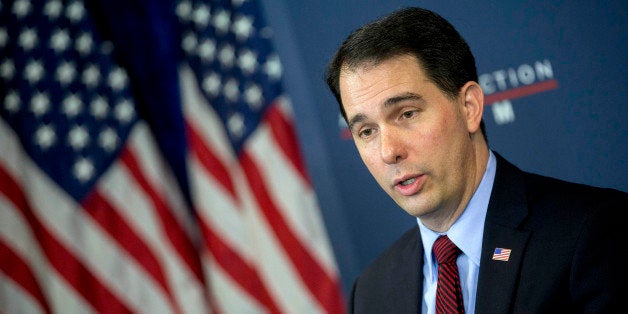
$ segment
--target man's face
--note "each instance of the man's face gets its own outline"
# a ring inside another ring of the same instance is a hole
[[[363,161],[380,186],[409,214],[422,219],[448,220],[460,214],[473,194],[478,181],[476,177],[474,146],[469,132],[476,132],[477,126],[470,125],[464,92],[455,100],[450,99],[435,85],[428,78],[415,57],[404,55],[387,60],[375,66],[368,64],[350,70],[342,69],[340,77],[340,94],[355,144]]]

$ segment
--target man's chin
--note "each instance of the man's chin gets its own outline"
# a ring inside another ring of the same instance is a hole
[[[401,204],[398,202],[397,204],[405,211],[410,215],[417,218],[421,219],[422,217],[425,218],[431,216],[435,210],[425,204],[416,204],[416,202],[413,202],[413,204],[407,204],[409,203]]]

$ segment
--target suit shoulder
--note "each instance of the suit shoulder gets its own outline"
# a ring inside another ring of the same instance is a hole
[[[595,187],[577,183],[569,182],[555,178],[544,176],[523,171],[496,153],[497,161],[497,170],[494,188],[492,195],[492,201],[498,201],[498,207],[512,204],[517,202],[526,203],[533,212],[544,211],[550,211],[546,214],[557,215],[561,212],[568,215],[586,212],[590,213],[599,209],[605,209],[604,211],[623,213],[627,211],[628,193],[612,189]]]
[[[628,209],[628,193],[613,189],[596,187],[577,183],[570,182],[537,174],[525,173],[526,190],[528,195],[528,201],[533,203],[548,202],[558,206],[568,206],[572,208],[586,207],[587,208],[614,208],[624,211]]]
[[[400,261],[414,257],[419,258],[414,254],[418,254],[418,250],[420,239],[420,233],[418,227],[415,226],[407,231],[384,251],[379,255],[366,267],[361,276],[361,277],[383,273],[393,270]]]
[[[350,308],[357,313],[393,313],[408,312],[417,313],[417,308],[419,291],[419,270],[421,266],[422,254],[420,236],[418,226],[409,230],[367,266],[355,282],[352,291],[350,303]]]
[[[528,221],[530,226],[551,226],[555,229],[562,229],[566,234],[568,229],[577,234],[583,227],[600,222],[608,228],[617,228],[620,221],[624,223],[628,213],[628,194],[614,189],[602,188],[560,180],[534,174],[526,174],[525,179],[527,203],[529,212]]]

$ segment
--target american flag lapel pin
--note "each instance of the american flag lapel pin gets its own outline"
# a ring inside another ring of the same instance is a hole
[[[508,261],[511,253],[511,249],[503,248],[495,248],[492,258],[492,260],[500,261],[504,261],[504,262]]]

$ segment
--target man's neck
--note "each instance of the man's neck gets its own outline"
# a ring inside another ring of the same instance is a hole
[[[469,180],[465,190],[460,199],[450,202],[452,205],[448,208],[442,208],[439,210],[425,215],[419,218],[424,225],[435,232],[443,233],[450,229],[455,222],[463,213],[480,184],[486,170],[490,154],[488,147],[483,138],[475,137],[474,151],[472,155],[474,158],[470,161],[471,167],[468,176]]]

